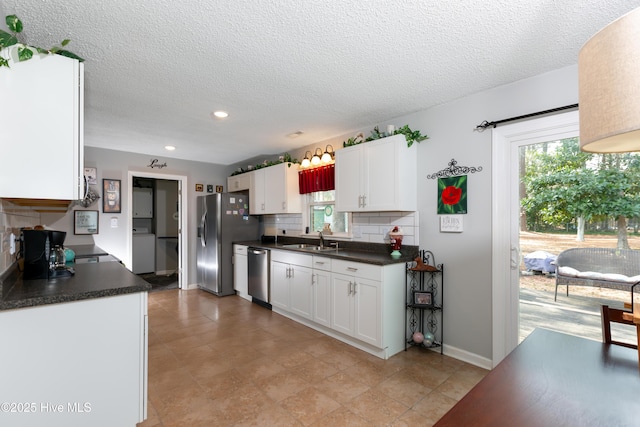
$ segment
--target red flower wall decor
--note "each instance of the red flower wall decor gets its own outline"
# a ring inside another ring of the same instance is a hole
[[[444,178],[438,178],[438,214],[467,214],[467,190],[466,186],[467,182],[467,175]]]

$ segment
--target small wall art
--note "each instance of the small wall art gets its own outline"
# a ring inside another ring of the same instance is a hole
[[[467,214],[467,175],[453,177],[443,178],[438,178],[438,203],[437,214]]]
[[[121,213],[121,180],[111,179],[103,179],[103,213]]]
[[[202,184],[195,184],[195,191],[198,192],[203,192],[204,189],[204,185]]]
[[[74,210],[74,234],[78,235],[93,234],[98,234],[99,228],[99,224],[98,217],[99,212],[96,210]]]

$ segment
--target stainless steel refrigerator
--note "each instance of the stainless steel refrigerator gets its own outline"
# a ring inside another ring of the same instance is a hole
[[[219,296],[234,295],[232,258],[234,241],[246,241],[259,239],[260,233],[260,222],[257,216],[249,216],[249,198],[248,193],[216,193],[198,197],[197,202],[199,224],[197,234],[197,275],[198,287]]]

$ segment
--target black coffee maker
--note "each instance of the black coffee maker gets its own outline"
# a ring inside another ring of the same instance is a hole
[[[57,277],[67,277],[73,275],[73,269],[65,267],[65,257],[63,244],[66,236],[66,232],[49,230],[22,230],[23,235],[24,273],[23,277],[25,280],[40,279],[51,279]]]

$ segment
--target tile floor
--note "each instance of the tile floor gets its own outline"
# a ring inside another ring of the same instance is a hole
[[[149,294],[149,336],[148,419],[138,427],[208,426],[431,426],[485,375],[487,371],[429,350],[414,348],[402,352],[385,361],[340,342],[236,296],[220,298],[199,290],[169,290]]]

